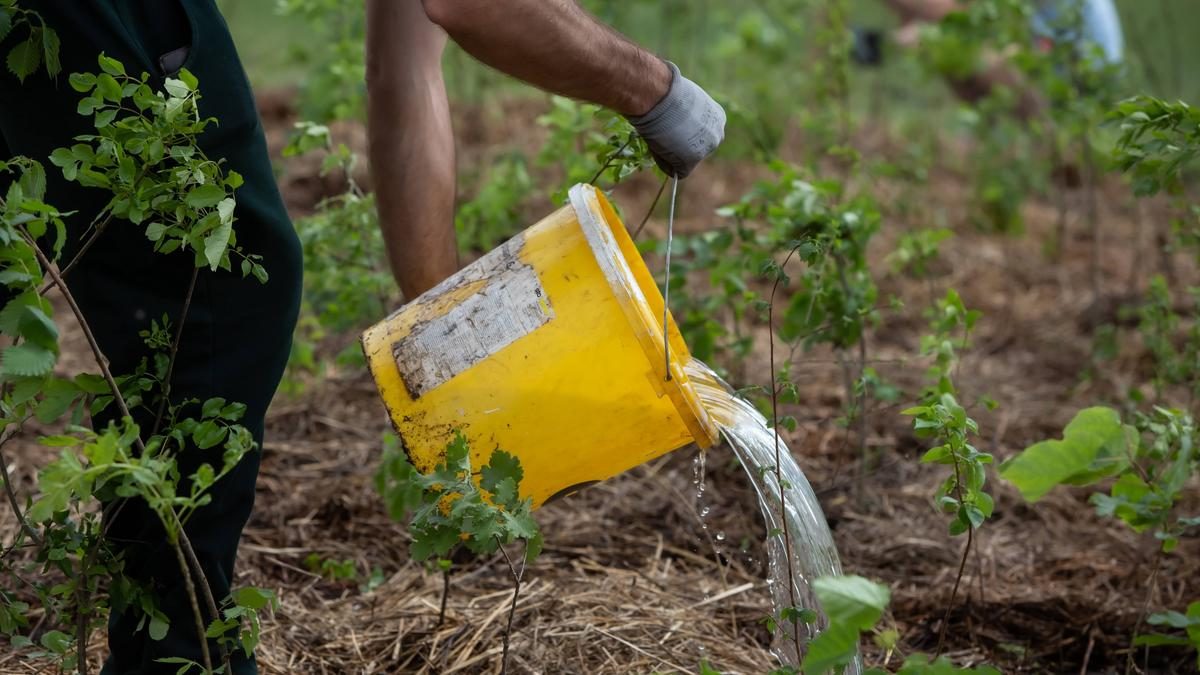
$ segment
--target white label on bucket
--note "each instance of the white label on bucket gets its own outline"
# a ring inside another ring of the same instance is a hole
[[[483,266],[472,277],[482,277],[486,282],[480,289],[443,315],[416,326],[411,333],[393,346],[393,353],[403,380],[411,396],[418,398],[527,335],[554,318],[554,312],[534,269],[518,260],[510,247],[504,247],[511,255],[486,256],[471,267]]]

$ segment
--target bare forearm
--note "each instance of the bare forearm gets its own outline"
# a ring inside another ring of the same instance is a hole
[[[554,93],[599,104],[627,115],[646,114],[666,93],[671,83],[671,72],[661,60],[612,31],[587,13],[573,0],[421,0],[428,16],[444,28],[453,40],[480,61],[507,74]]]
[[[426,18],[415,0],[369,0],[367,45],[369,105],[369,156],[381,226],[392,270],[406,298],[410,300],[457,271],[457,254],[453,224],[455,174],[454,145],[447,100],[440,65],[445,36]]]

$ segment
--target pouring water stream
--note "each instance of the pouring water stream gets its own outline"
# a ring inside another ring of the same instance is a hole
[[[777,625],[772,652],[782,663],[800,668],[796,655],[829,624],[810,583],[819,577],[841,575],[842,569],[835,543],[814,491],[790,450],[769,426],[765,417],[748,402],[736,396],[731,388],[707,365],[692,358],[685,366],[685,370],[702,403],[735,453],[754,487],[767,530],[768,584]],[[668,223],[662,335],[664,346],[666,379],[670,380],[669,316],[670,272],[674,224],[679,178],[673,180]],[[815,611],[816,621],[805,623],[779,620],[783,609],[793,607]],[[704,460],[702,454],[696,467],[697,497],[701,498],[704,488]],[[860,675],[862,662],[856,658],[843,675]]]
[[[721,429],[722,434],[733,450],[755,489],[767,531],[768,586],[771,592],[774,616],[778,617],[782,609],[791,606],[793,596],[800,608],[816,610],[817,620],[810,624],[800,624],[800,635],[796,636],[793,622],[779,621],[772,652],[782,663],[798,666],[793,640],[798,638],[803,646],[828,626],[827,620],[810,583],[818,577],[840,575],[842,570],[836,546],[813,489],[788,448],[784,444],[779,467],[785,489],[782,510],[780,485],[775,472],[775,436],[764,417],[748,402],[736,396],[731,389],[710,367],[693,358],[685,369],[705,408]],[[791,576],[782,518],[786,518],[791,552]],[[846,670],[846,675],[857,675],[862,669],[857,661]],[[789,590],[789,575],[794,583]]]

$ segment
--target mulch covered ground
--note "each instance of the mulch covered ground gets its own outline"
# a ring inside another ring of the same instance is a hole
[[[441,623],[443,577],[408,559],[406,533],[386,517],[371,481],[388,422],[364,371],[344,367],[305,381],[300,393],[281,396],[270,414],[256,513],[243,540],[239,582],[277,589],[283,606],[266,624],[259,660],[264,673],[497,673],[512,586],[503,557],[457,561]],[[771,610],[763,579],[762,526],[750,486],[726,447],[707,457],[707,488],[698,502],[693,477],[694,450],[683,450],[539,511],[547,549],[525,576],[512,634],[510,673],[695,673],[702,658],[728,673],[765,673],[772,666],[768,635],[759,620]],[[981,425],[980,447],[1004,459],[1035,441],[1056,435],[1079,408],[1122,399],[1122,391],[1148,381],[1147,363],[1135,338],[1125,333],[1117,358],[1095,365],[1091,346],[1095,325],[1118,320],[1118,299],[1138,290],[1155,268],[1148,223],[1163,217],[1161,205],[1136,210],[1119,180],[1104,183],[1099,213],[1105,238],[1100,302],[1093,293],[1088,228],[1073,215],[1062,261],[1049,261],[1042,245],[1057,224],[1054,204],[1036,199],[1025,207],[1028,234],[1020,238],[983,234],[965,224],[967,192],[961,178],[948,173],[933,176],[930,194],[955,229],[933,284],[939,294],[951,286],[984,315],[957,378],[969,399],[988,394],[1000,404],[997,410],[971,409]],[[1182,608],[1200,597],[1200,542],[1191,539],[1162,561],[1154,593],[1147,597],[1156,544],[1092,513],[1087,490],[1060,490],[1031,507],[1006,485],[995,480],[996,513],[980,533],[950,615],[944,651],[962,665],[992,663],[1006,672],[1124,672],[1127,646],[1144,609]],[[842,403],[841,375],[833,355],[819,350],[796,357],[803,402],[792,411],[802,423],[788,441],[822,500],[846,569],[890,584],[894,601],[885,622],[902,635],[898,654],[867,647],[866,663],[896,667],[909,651],[936,649],[964,541],[946,534],[946,518],[932,507],[941,471],[915,463],[924,449],[894,406],[872,410],[869,439],[871,457],[860,486],[856,443],[837,422]],[[899,297],[910,309],[887,313],[870,340],[870,358],[883,377],[911,394],[920,388],[924,364],[915,359],[929,287],[891,273],[884,260],[902,227],[927,226],[899,219],[885,222],[874,256],[883,298]],[[681,202],[680,229],[694,232],[719,224],[711,209],[736,199],[760,172],[751,166],[719,165],[700,172]],[[527,104],[470,131],[463,161],[485,162],[499,142],[535,145],[537,134],[518,133],[532,117]],[[298,215],[334,188],[301,160],[285,172],[284,192]],[[21,438],[8,449],[13,473],[26,491],[51,452]],[[639,180],[614,193],[628,214],[642,214],[658,185]],[[306,560],[313,554],[328,560],[352,560],[360,578],[337,582],[312,571]],[[1194,672],[1194,655],[1161,649],[1149,655],[1151,672]],[[762,384],[768,374],[764,348],[747,360],[741,385]],[[272,102],[264,109],[274,146],[285,131],[288,107]],[[47,666],[0,653],[0,673],[37,672]],[[16,525],[6,510],[0,516],[0,541],[8,541]],[[885,138],[863,138],[867,151],[884,153],[892,148]],[[886,209],[902,188],[879,186]],[[361,148],[362,129],[338,130]],[[380,571],[374,589],[362,589],[373,569]],[[104,639],[97,633],[92,650],[98,660]],[[1067,194],[1074,208],[1084,196],[1078,189]],[[72,355],[63,368],[86,364]]]

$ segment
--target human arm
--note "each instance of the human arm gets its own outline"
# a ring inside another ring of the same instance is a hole
[[[659,166],[672,175],[684,177],[723,140],[725,113],[709,95],[669,65],[588,15],[574,0],[368,0],[367,58],[372,171],[377,189],[379,213],[394,273],[409,299],[453,273],[454,234],[452,228],[454,192],[453,141],[440,63],[445,31],[469,53],[494,68],[549,91],[603,105],[627,116],[647,143]]]
[[[367,4],[367,62],[369,158],[380,224],[393,274],[407,299],[413,299],[459,269],[453,221],[456,182],[454,143],[441,64],[446,35],[428,19],[417,0],[369,0]]]
[[[509,75],[552,93],[595,103],[629,116],[643,115],[667,94],[672,75],[663,61],[626,39],[591,16],[572,0],[420,0],[432,22],[441,26],[458,45],[481,62]]]
[[[973,103],[983,98],[998,87],[1008,88],[1016,94],[1015,113],[1025,120],[1040,116],[1045,110],[1044,96],[1026,82],[1019,72],[1009,64],[1003,55],[989,51],[982,54],[978,69],[970,75],[948,78],[948,84],[958,97],[965,101]],[[917,45],[919,25],[923,23],[936,23],[952,12],[963,9],[957,0],[885,0],[886,4],[899,16],[903,24],[896,32],[896,40],[901,46],[911,47]]]
[[[726,117],[723,109],[704,90],[680,74],[678,70],[592,17],[573,0],[420,0],[428,16],[469,53],[492,68],[554,93],[599,104],[625,115],[646,142],[659,167],[672,176],[685,177],[722,142]]]

